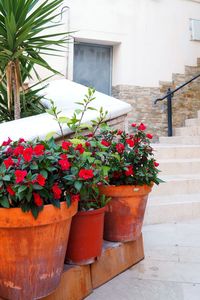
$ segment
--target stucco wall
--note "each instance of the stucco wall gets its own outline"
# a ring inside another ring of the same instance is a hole
[[[63,16],[68,29],[78,31],[73,35],[79,40],[114,45],[113,66],[113,85],[124,84],[146,86],[158,86],[158,80],[171,80],[171,75],[173,72],[184,73],[184,65],[194,65],[200,52],[200,43],[195,41],[190,41],[189,18],[200,19],[200,5],[197,1],[181,0],[83,0],[65,0],[65,4],[71,8]],[[73,45],[69,46],[69,59],[68,66],[66,66],[66,56],[56,61],[56,66],[65,74],[67,72],[69,78],[72,79],[73,63]],[[64,68],[68,69],[65,73]]]

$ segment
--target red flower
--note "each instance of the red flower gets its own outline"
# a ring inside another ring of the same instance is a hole
[[[67,155],[65,154],[61,154],[60,157],[61,159],[66,160],[67,159]]]
[[[108,147],[110,146],[110,142],[106,141],[107,140],[102,140],[101,143],[103,146]]]
[[[35,204],[37,204],[35,205],[39,207],[43,205],[43,201],[40,195],[36,193],[33,193],[34,201]]]
[[[128,166],[127,165],[127,170],[125,171],[125,175],[128,176],[133,175],[134,174],[133,167],[132,165]]]
[[[93,137],[95,135],[92,133],[87,134],[88,137]]]
[[[22,138],[20,138],[18,142],[19,144],[24,142],[26,141]]]
[[[146,137],[150,139],[154,138],[153,137],[153,135],[152,135],[148,133],[147,135],[146,133]]]
[[[40,186],[44,186],[45,184],[46,179],[42,174],[38,174],[36,178],[36,181]]]
[[[44,153],[44,149],[45,149],[44,145],[40,144],[36,145],[33,149],[33,153],[37,156],[43,155]]]
[[[23,153],[23,157],[26,162],[30,162],[32,158],[33,154],[33,150],[30,146],[29,148],[24,149]]]
[[[125,147],[122,143],[118,143],[116,146],[116,149],[118,153],[123,153],[123,152],[125,148]]]
[[[94,177],[93,170],[87,169],[81,169],[79,172],[78,176],[81,178],[83,178],[85,180],[90,179]]]
[[[146,130],[146,126],[142,123],[138,126],[138,130],[142,131]]]
[[[16,183],[19,183],[23,181],[27,174],[27,171],[26,170],[22,171],[24,170],[17,170],[15,171]]]
[[[63,141],[62,143],[62,147],[64,150],[68,150],[71,145],[72,147],[72,143],[67,141]]]
[[[117,133],[117,135],[122,135],[123,131],[122,130],[118,130]]]
[[[155,161],[154,164],[155,167],[158,167],[159,165],[160,164]]]
[[[14,165],[14,162],[10,156],[9,158],[4,160],[4,164],[5,164],[7,170],[10,166]]]
[[[130,146],[128,147],[133,147],[135,143],[134,142],[132,139],[126,139],[126,143]]]
[[[6,189],[7,191],[10,195],[10,196],[14,196],[15,194],[15,192],[10,185],[9,186],[8,185]]]
[[[13,154],[14,156],[18,156],[23,153],[24,149],[25,148],[21,145],[18,146],[14,149]]]
[[[78,201],[76,202],[80,201],[80,194],[75,194],[77,195],[73,194],[75,195],[71,195],[71,201],[73,202],[75,202]]]
[[[58,161],[59,165],[60,165],[62,170],[64,171],[65,170],[69,170],[70,166],[71,166],[70,162],[66,159],[62,159]]]
[[[84,149],[82,144],[78,144],[75,148],[76,151],[77,149],[80,153],[80,154],[84,153],[85,149]]]
[[[57,199],[57,200],[61,198],[62,191],[59,187],[57,183],[55,184],[54,184],[52,188],[53,194],[55,199]]]
[[[88,147],[91,145],[90,143],[86,141],[85,146]]]
[[[113,174],[113,178],[118,179],[121,177],[122,173],[118,171],[114,171]]]
[[[136,123],[132,123],[131,125],[132,127],[136,127],[138,125]]]
[[[3,142],[2,145],[3,146],[8,146],[12,141],[9,137],[8,140]]]

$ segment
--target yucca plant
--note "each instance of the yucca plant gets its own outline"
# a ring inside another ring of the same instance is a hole
[[[23,91],[23,76],[29,76],[31,70],[35,64],[43,67],[55,73],[59,73],[49,65],[42,55],[56,55],[57,51],[62,51],[62,50],[69,38],[69,33],[65,32],[59,33],[49,33],[48,28],[59,26],[62,24],[50,25],[50,22],[56,18],[60,13],[57,12],[64,0],[0,0],[0,62],[1,82],[6,78],[7,102],[8,112],[5,112],[9,115],[11,114],[14,106],[14,119],[19,119],[21,116],[20,95],[20,91]]]

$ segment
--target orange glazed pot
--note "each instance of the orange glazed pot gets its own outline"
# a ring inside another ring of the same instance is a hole
[[[151,192],[152,186],[142,185],[144,186],[137,186],[127,185],[117,186],[112,185],[108,186],[103,186],[99,187],[100,193],[112,198],[111,200],[107,205],[107,209],[105,214],[104,231],[104,239],[110,241],[116,241],[121,242],[132,241],[137,240],[141,233],[144,216],[148,195]]]
[[[72,221],[67,250],[65,262],[72,264],[76,264],[81,265],[89,264],[95,261],[96,257],[101,255],[103,240],[103,231],[104,221],[105,207],[102,208],[83,212],[79,212],[73,217]]]
[[[39,299],[50,294],[55,290],[59,283],[63,267],[72,216],[77,212],[77,203],[75,202],[68,208],[65,202],[62,202],[60,209],[51,205],[45,205],[43,210],[35,220],[30,212],[26,213],[22,212],[20,208],[9,208],[11,209],[0,208],[0,297],[10,300],[28,300]]]

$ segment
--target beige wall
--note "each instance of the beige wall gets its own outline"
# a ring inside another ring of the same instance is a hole
[[[196,65],[196,58],[200,56],[200,42],[190,40],[189,18],[200,19],[200,4],[195,0],[94,0],[65,0],[65,4],[71,8],[63,15],[65,22],[65,29],[78,31],[74,35],[77,40],[96,43],[109,44],[114,46],[113,61],[113,85],[124,84],[157,87],[159,80],[171,80],[172,73],[184,73],[184,65]],[[73,45],[70,45],[68,53],[68,63],[67,65],[66,55],[61,59],[50,58],[50,62],[69,78],[73,80]]]

